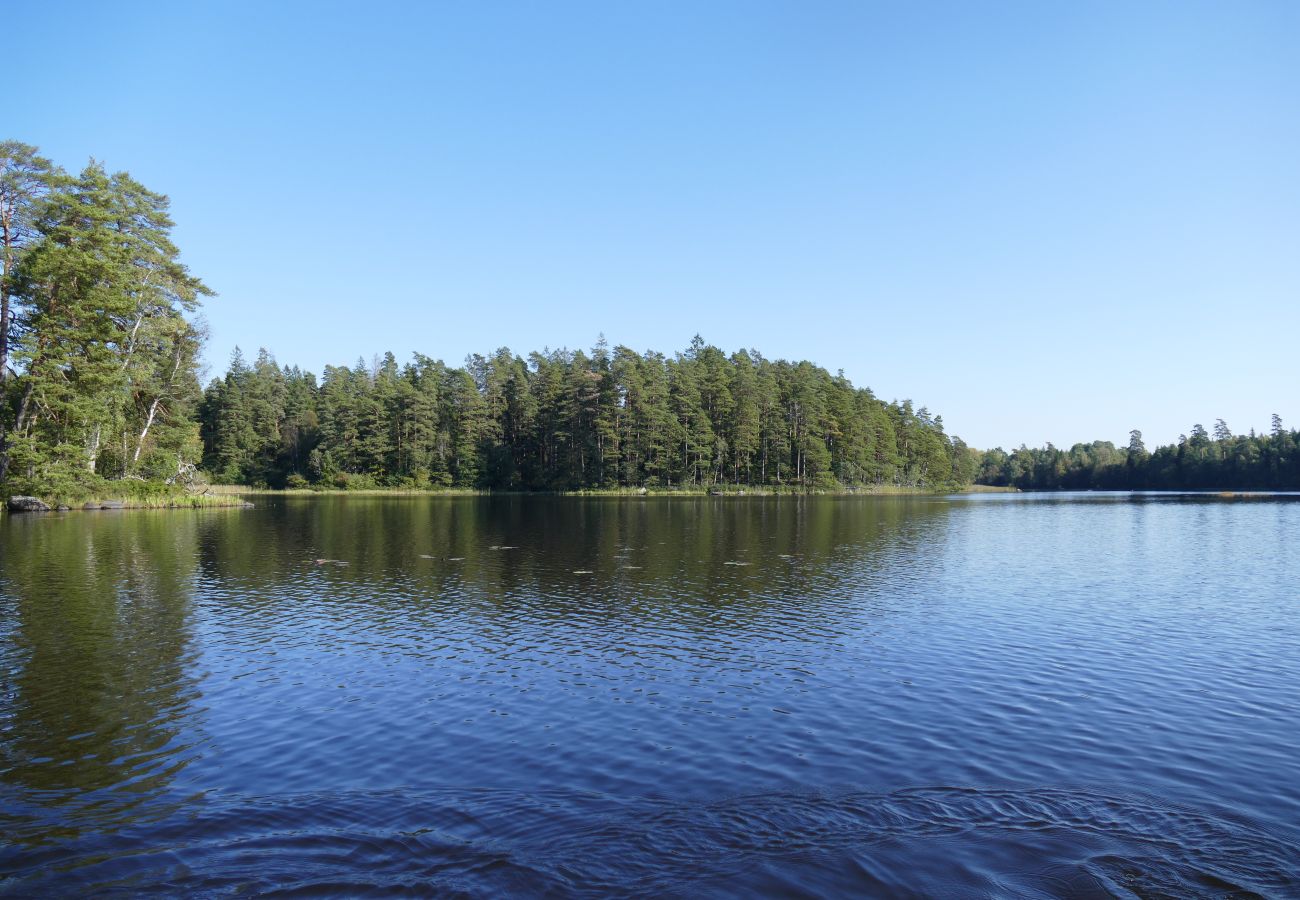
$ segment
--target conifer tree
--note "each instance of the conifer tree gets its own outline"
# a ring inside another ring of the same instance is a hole
[[[19,323],[22,297],[17,290],[17,268],[23,253],[38,236],[34,221],[39,202],[62,175],[48,160],[40,156],[37,148],[15,141],[0,142],[0,483],[4,482],[8,469],[8,437],[15,416],[14,399],[9,390],[11,380],[16,374],[12,366],[11,351]]]
[[[9,459],[21,467],[10,475],[20,484],[56,492],[74,492],[106,474],[125,475],[140,459],[132,450],[130,436],[135,434],[141,454],[161,408],[172,411],[185,392],[192,396],[200,335],[183,319],[209,290],[178,261],[178,250],[171,241],[167,197],[148,190],[125,173],[111,174],[93,161],[76,179],[61,179],[37,205],[32,227],[36,235],[17,262],[13,283],[25,306],[24,329],[13,356],[20,363]],[[122,442],[116,467],[100,462],[119,434]]]

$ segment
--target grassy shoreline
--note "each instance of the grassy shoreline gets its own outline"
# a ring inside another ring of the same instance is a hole
[[[973,485],[957,490],[935,490],[895,486],[877,486],[854,489],[821,489],[817,490],[760,488],[687,488],[677,489],[655,488],[618,488],[541,491],[523,491],[453,488],[418,489],[412,488],[371,488],[350,490],[338,488],[254,488],[235,485],[214,485],[209,489],[213,494],[223,496],[425,496],[433,497],[532,496],[597,497],[706,497],[847,496],[903,496],[944,495],[956,493],[993,493],[1016,492],[1015,488]]]
[[[138,497],[126,497],[109,495],[77,498],[45,496],[36,498],[47,505],[48,509],[18,510],[10,509],[7,502],[0,503],[0,510],[10,514],[22,514],[26,512],[60,512],[118,510],[163,509],[249,508],[254,505],[236,493],[206,493],[202,494],[184,494]]]
[[[49,507],[49,512],[142,509],[248,508],[254,505],[245,498],[259,496],[389,496],[454,497],[533,496],[611,498],[734,497],[764,497],[939,496],[957,493],[992,493],[1015,492],[1015,488],[970,485],[958,490],[933,490],[887,485],[853,489],[828,489],[722,488],[639,489],[635,488],[593,489],[566,491],[514,491],[456,488],[417,489],[411,488],[370,488],[366,489],[314,488],[280,489],[247,487],[238,485],[211,485],[201,493],[171,493],[129,496],[123,492],[107,491],[93,496],[65,497],[46,495],[37,498]],[[0,503],[0,509],[12,514],[20,511],[6,509],[8,504]]]

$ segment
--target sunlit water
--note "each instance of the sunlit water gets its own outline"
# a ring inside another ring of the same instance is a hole
[[[1300,895],[1300,504],[1284,497],[1243,501],[1088,494],[888,499],[291,498],[263,500],[255,510],[75,513],[0,519],[0,892],[17,896],[183,894],[679,895],[1146,896]]]

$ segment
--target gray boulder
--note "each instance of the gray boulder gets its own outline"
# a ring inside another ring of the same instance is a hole
[[[7,505],[10,512],[43,512],[50,511],[51,507],[47,504],[36,497],[26,496],[13,496],[8,501]]]
[[[118,500],[105,500],[100,503],[100,508],[106,510],[125,509],[125,502]]]

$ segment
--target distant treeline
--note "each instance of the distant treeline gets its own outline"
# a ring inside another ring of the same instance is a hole
[[[1061,450],[1049,444],[1043,448],[1020,447],[1009,454],[999,447],[980,454],[976,480],[979,484],[1034,489],[1184,490],[1256,489],[1261,490],[1300,490],[1300,431],[1284,429],[1280,416],[1274,414],[1270,434],[1234,435],[1223,420],[1217,421],[1212,435],[1198,424],[1176,444],[1161,446],[1153,453],[1147,451],[1140,431],[1132,431],[1128,447],[1117,448],[1110,442],[1097,441]]]
[[[205,469],[218,481],[251,485],[357,487],[460,487],[541,490],[737,485],[792,486],[809,489],[881,485],[942,488],[969,484],[977,461],[959,439],[945,435],[942,419],[905,401],[888,403],[809,362],[770,361],[754,351],[724,352],[696,337],[687,350],[670,356],[599,344],[590,352],[562,350],[530,353],[526,358],[503,348],[489,357],[473,355],[459,368],[419,355],[402,365],[391,355],[352,367],[326,367],[320,379],[296,367],[282,367],[264,350],[251,365],[237,352],[225,376],[208,385],[199,409]]]

